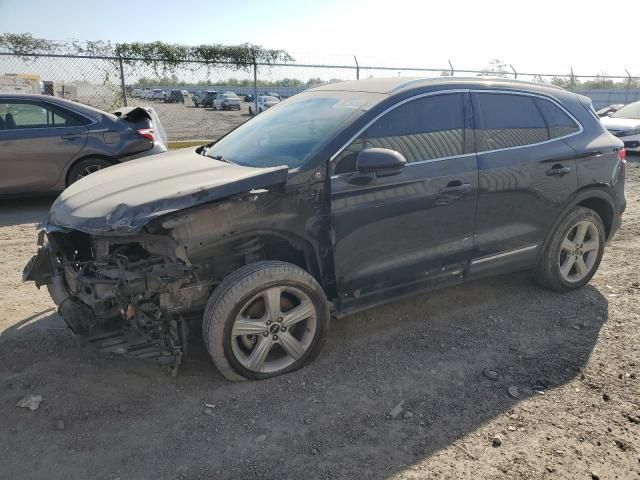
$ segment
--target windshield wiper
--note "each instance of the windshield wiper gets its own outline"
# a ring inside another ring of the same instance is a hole
[[[226,159],[221,155],[214,155],[209,157],[215,160],[221,161],[227,163],[234,163],[227,159]]]

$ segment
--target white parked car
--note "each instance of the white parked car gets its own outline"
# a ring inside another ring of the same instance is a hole
[[[153,100],[161,100],[163,101],[166,97],[166,93],[164,90],[160,89],[152,89],[150,99]]]
[[[625,106],[608,116],[600,118],[602,124],[607,130],[624,142],[625,148],[629,151],[640,152],[640,102],[635,102]]]
[[[257,113],[261,113],[265,110],[280,102],[280,100],[273,96],[264,95],[260,95],[257,99]],[[253,107],[252,103],[249,108],[249,112],[252,116],[254,114]]]
[[[241,110],[241,100],[235,93],[231,92],[226,92],[224,93],[217,93],[213,101],[213,109],[216,110],[220,109],[223,110]]]

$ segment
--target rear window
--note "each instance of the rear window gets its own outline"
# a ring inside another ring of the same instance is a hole
[[[475,93],[474,98],[474,109],[477,114],[479,131],[477,139],[477,151],[484,151],[510,148],[539,143],[550,139],[548,129],[540,110],[536,105],[534,97],[514,94]]]

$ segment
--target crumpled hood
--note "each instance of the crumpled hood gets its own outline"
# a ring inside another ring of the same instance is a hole
[[[48,223],[60,227],[66,227],[92,234],[106,233],[115,234],[126,234],[138,231],[153,219],[172,212],[221,199],[233,195],[286,182],[288,171],[286,166],[263,168],[247,167],[215,160],[198,154],[191,147],[151,156],[117,165],[90,175],[74,183],[59,196],[51,207]]]
[[[640,119],[626,119],[622,118],[602,117],[600,120],[603,126],[609,130],[622,131],[626,130],[630,130],[640,128]]]

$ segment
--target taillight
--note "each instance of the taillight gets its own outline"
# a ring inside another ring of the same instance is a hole
[[[626,150],[623,146],[618,152],[619,159],[620,163],[626,163]]]
[[[155,140],[154,135],[154,130],[151,128],[145,128],[143,129],[137,129],[136,133],[145,138],[153,142]]]

